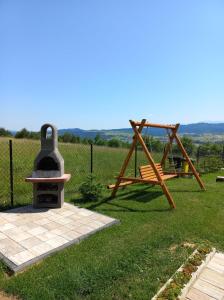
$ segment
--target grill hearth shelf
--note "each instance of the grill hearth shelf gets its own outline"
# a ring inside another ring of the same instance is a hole
[[[70,180],[71,176],[70,174],[64,174],[64,161],[61,155],[58,150],[58,142],[57,131],[56,127],[51,124],[44,124],[41,128],[41,149],[34,162],[34,170],[31,177],[26,178],[25,181],[28,182],[33,183],[33,206],[36,208],[59,208],[63,206],[64,200],[64,183]]]

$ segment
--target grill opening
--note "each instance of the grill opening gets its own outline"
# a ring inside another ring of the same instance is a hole
[[[40,191],[58,191],[58,184],[54,183],[38,183],[37,186],[37,190]]]
[[[53,194],[41,194],[37,196],[38,201],[39,203],[50,204],[56,204],[58,200],[58,196]]]
[[[53,132],[51,127],[47,127],[46,129],[45,136],[46,139],[53,139]]]
[[[37,165],[37,170],[44,170],[48,171],[55,170],[59,170],[59,167],[57,163],[52,157],[47,156],[43,158],[42,158]]]

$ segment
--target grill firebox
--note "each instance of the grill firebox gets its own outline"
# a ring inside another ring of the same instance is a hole
[[[26,178],[26,182],[33,182],[33,206],[37,208],[49,207],[54,208],[59,208],[63,205],[64,201],[64,183],[70,179],[70,174],[64,174],[64,161],[58,149],[58,141],[57,130],[55,126],[51,124],[44,124],[41,128],[41,149],[36,158],[34,162],[34,171],[33,169],[32,177]]]

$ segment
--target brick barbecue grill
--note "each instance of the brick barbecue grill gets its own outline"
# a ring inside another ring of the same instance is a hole
[[[57,130],[55,126],[51,124],[44,124],[41,128],[41,149],[36,158],[34,162],[34,169],[31,177],[26,178],[26,182],[30,182],[33,183],[33,206],[37,208],[49,207],[50,208],[59,208],[63,205],[64,199],[64,183],[70,179],[70,174],[64,174],[64,161],[58,149],[58,141]],[[51,134],[48,133],[50,128]]]

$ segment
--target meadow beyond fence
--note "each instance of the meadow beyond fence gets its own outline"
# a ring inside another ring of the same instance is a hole
[[[115,148],[86,144],[59,143],[59,150],[64,159],[66,173],[71,173],[71,180],[65,184],[65,198],[74,199],[79,196],[78,191],[79,186],[91,172],[97,180],[103,184],[106,189],[106,185],[115,181],[114,177],[118,174],[123,161],[127,154],[128,149],[122,148]],[[34,160],[40,149],[40,142],[33,140],[0,138],[0,175],[1,179],[0,184],[0,208],[5,208],[16,205],[28,204],[32,202],[32,185],[25,182],[25,178],[32,174]],[[129,175],[134,176],[137,174],[137,163],[145,163],[145,159],[143,153],[138,151],[137,156],[133,156],[129,169],[127,171]]]
[[[123,148],[116,148],[86,144],[59,143],[59,149],[64,159],[66,173],[71,173],[71,180],[65,184],[65,199],[72,200],[79,197],[78,189],[80,185],[91,172],[96,177],[97,181],[103,184],[106,190],[106,185],[115,182],[115,178],[119,173],[120,169],[129,149]],[[34,160],[40,148],[40,142],[35,140],[17,139],[0,138],[0,209],[8,208],[14,205],[23,205],[32,203],[32,185],[25,182],[25,178],[32,174]],[[219,169],[224,165],[221,156],[214,156],[197,157],[196,167],[201,172],[206,172],[215,171]],[[146,158],[141,150],[136,148],[136,153],[132,157],[131,161],[126,174],[133,177],[139,175],[138,170],[139,165],[147,164]],[[153,153],[154,160],[159,162],[163,153]]]

